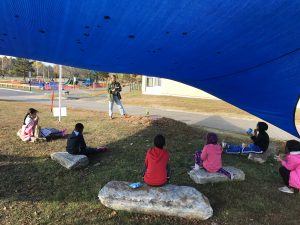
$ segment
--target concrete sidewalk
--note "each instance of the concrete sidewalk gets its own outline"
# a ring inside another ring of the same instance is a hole
[[[190,125],[200,127],[205,127],[223,130],[233,132],[244,133],[249,127],[253,128],[256,126],[257,120],[242,118],[238,118],[219,115],[208,114],[202,113],[181,111],[175,110],[170,110],[151,108],[147,108],[139,106],[124,105],[126,112],[130,115],[146,115],[146,112],[149,111],[150,115],[156,115],[171,118],[176,120],[181,121]],[[66,99],[62,101],[63,106],[81,109],[93,110],[97,111],[108,112],[108,105],[105,101],[106,97],[100,95],[99,98],[83,99],[75,99],[71,100]],[[44,95],[38,95],[34,93],[24,93],[12,91],[0,89],[0,99],[7,100],[21,101],[22,102],[47,104],[50,105],[50,100],[42,97]],[[271,138],[282,140],[295,139],[297,138],[280,129],[270,124],[268,132]],[[119,114],[117,106],[114,108],[115,116]],[[56,101],[54,105],[59,105]],[[300,130],[300,126],[298,125],[298,131]]]

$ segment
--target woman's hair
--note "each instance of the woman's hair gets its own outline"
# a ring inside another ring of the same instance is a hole
[[[257,125],[258,131],[260,132],[268,130],[268,125],[264,122],[258,122]]]
[[[207,143],[205,144],[217,144],[218,140],[217,134],[213,133],[208,133],[207,136]]]
[[[300,151],[300,142],[299,142],[295,140],[288,140],[286,143],[286,149],[288,152],[299,151]]]
[[[155,147],[159,148],[163,148],[165,145],[165,139],[163,135],[159,134],[157,135],[156,135],[154,139],[154,143]]]
[[[30,115],[35,114],[39,111],[33,108],[29,108],[27,114],[25,116],[23,121],[23,125],[25,125],[25,121],[28,115]]]

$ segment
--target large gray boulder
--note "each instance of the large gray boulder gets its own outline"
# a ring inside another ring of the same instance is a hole
[[[222,167],[233,175],[233,179],[232,180],[230,179],[226,176],[220,173],[210,173],[203,169],[195,170],[194,169],[192,170],[188,173],[190,177],[194,182],[198,184],[215,183],[227,181],[231,181],[238,180],[242,181],[245,180],[245,175],[243,171],[234,167],[228,167]]]
[[[123,210],[131,212],[136,212],[148,214],[157,214],[187,218],[205,220],[209,218],[213,215],[213,211],[207,198],[194,188],[185,186],[166,185],[162,187],[150,187],[145,184],[141,187],[137,189],[130,188],[128,182],[118,181],[110,181],[99,192],[98,196],[102,204],[115,210]]]
[[[58,162],[64,167],[68,169],[74,169],[84,167],[88,165],[89,163],[88,157],[84,155],[74,155],[70,154],[67,152],[57,152],[51,154],[51,159],[56,161]]]

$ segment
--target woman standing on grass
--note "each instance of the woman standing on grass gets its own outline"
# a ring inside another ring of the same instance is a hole
[[[109,109],[109,116],[112,120],[113,116],[113,107],[114,103],[116,103],[119,109],[121,116],[126,116],[126,113],[121,101],[121,95],[120,93],[122,90],[121,84],[116,80],[116,75],[111,75],[110,78],[111,78],[111,82],[108,85],[107,91],[108,91]]]

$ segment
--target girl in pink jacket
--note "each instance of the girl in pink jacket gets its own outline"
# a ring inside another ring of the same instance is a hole
[[[293,193],[298,193],[300,188],[300,144],[298,141],[294,140],[290,140],[286,142],[286,146],[285,149],[286,155],[285,159],[281,159],[278,155],[276,159],[280,162],[281,162],[282,167],[279,168],[279,172],[282,178],[285,185],[284,187],[279,188],[279,191],[292,194]]]
[[[193,169],[198,169],[202,167],[207,171],[211,173],[219,172],[231,179],[233,178],[231,174],[229,172],[222,168],[222,153],[223,151],[221,145],[216,142],[218,142],[218,138],[216,134],[214,133],[208,133],[207,136],[207,142],[202,151],[197,151],[194,156],[195,156],[195,168]]]
[[[40,138],[40,126],[38,125],[39,119],[38,115],[37,117],[38,110],[37,110],[33,108],[29,108],[27,114],[25,115],[22,128],[17,132],[17,134],[23,141],[28,142],[26,141],[31,141],[33,142]]]

